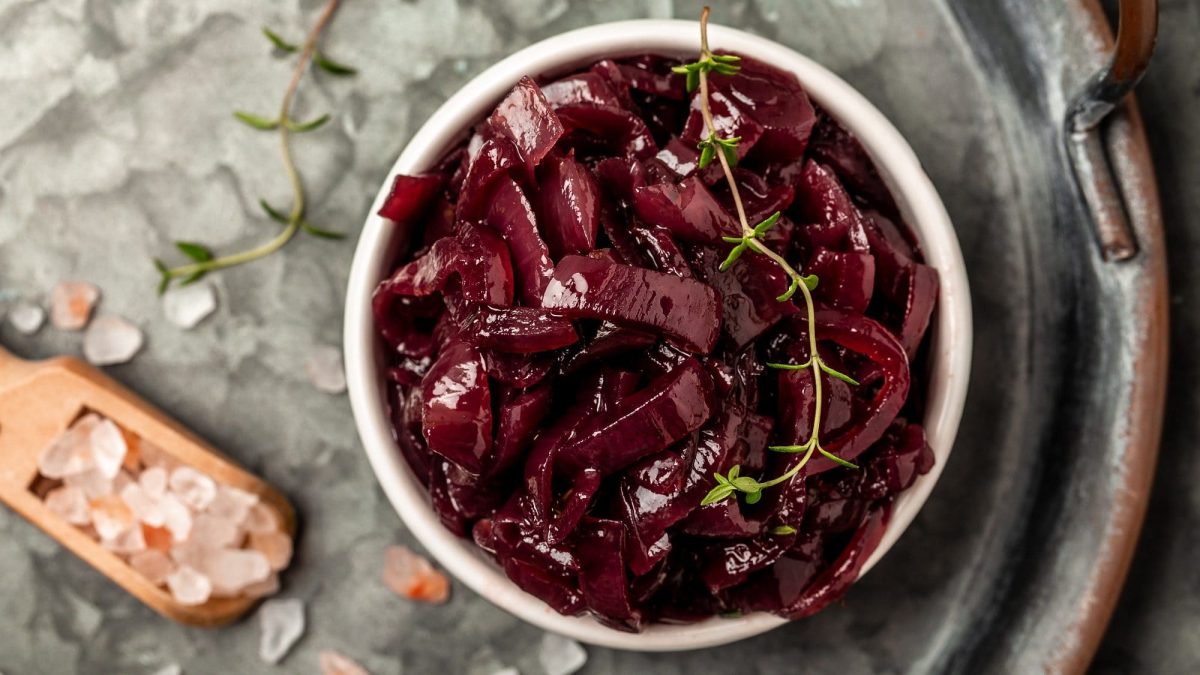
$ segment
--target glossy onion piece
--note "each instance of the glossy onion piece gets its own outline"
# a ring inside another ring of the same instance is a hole
[[[779,266],[761,256],[750,254],[744,255],[735,266],[723,272],[718,269],[726,254],[710,248],[696,247],[694,251],[696,267],[702,278],[715,288],[722,299],[722,329],[730,338],[738,349],[747,345],[780,320],[799,311],[792,301],[779,302],[776,297],[788,288],[790,280]]]
[[[939,280],[936,270],[929,266],[918,263],[913,263],[905,268],[901,275],[901,287],[905,290],[904,301],[905,305],[904,316],[900,329],[899,338],[910,359],[914,357],[928,328],[937,299],[939,286]]]
[[[541,90],[549,104],[556,108],[568,105],[586,105],[616,107],[622,107],[623,102],[606,79],[600,74],[593,72],[582,72],[555,81],[543,86]]]
[[[815,274],[819,280],[818,286],[814,291],[814,297],[825,304],[859,314],[865,313],[870,303],[875,283],[875,261],[871,255],[865,253],[832,251],[825,248],[818,248],[805,269],[806,273]]]
[[[525,305],[537,307],[552,275],[552,265],[547,248],[539,233],[533,209],[522,188],[509,176],[498,180],[493,190],[487,218],[488,224],[501,234],[509,249],[521,299]]]
[[[822,246],[833,250],[869,252],[870,248],[867,238],[865,219],[830,169],[809,160],[804,168],[796,196],[796,203],[811,224],[802,230],[813,246]]]
[[[813,130],[810,142],[810,154],[816,160],[830,167],[852,192],[861,197],[868,204],[889,214],[897,214],[897,208],[889,190],[883,182],[870,158],[863,147],[842,125],[826,114],[821,114],[820,119]]]
[[[734,77],[715,75],[712,79],[714,89],[724,93],[737,102],[742,112],[762,126],[761,137],[755,148],[757,157],[777,162],[793,161],[801,157],[807,147],[816,119],[814,108],[795,75],[752,58],[742,57],[740,73]]]
[[[552,389],[549,385],[544,384],[518,394],[513,395],[510,400],[502,402],[498,416],[494,453],[487,472],[488,476],[500,475],[516,464],[521,459],[536,435],[550,410]]]
[[[474,347],[462,342],[451,345],[441,353],[422,382],[423,413],[422,424],[426,441],[430,450],[474,473],[479,473],[483,467],[481,462],[492,446],[492,421],[491,396],[483,357]]]
[[[747,156],[763,136],[764,130],[762,126],[743,111],[744,102],[733,99],[721,90],[713,89],[710,93],[710,109],[718,134],[723,138],[737,137],[741,139],[737,145],[736,151],[739,161]],[[697,91],[693,96],[689,115],[681,135],[682,140],[695,146],[708,135],[699,102],[699,95]]]
[[[671,67],[679,65],[678,61],[652,55],[644,55],[632,58],[627,62],[618,64],[617,67],[631,87],[645,93],[677,101],[683,101],[687,95],[684,77],[671,71]]]
[[[675,338],[691,350],[707,354],[716,343],[720,326],[720,310],[716,293],[712,288],[692,279],[685,279],[641,268],[579,256],[566,256],[559,263],[541,304],[543,308],[555,311],[567,316],[606,319],[633,323],[653,328]]]
[[[376,297],[391,295],[422,297],[442,291],[451,275],[458,275],[463,298],[468,301],[501,305],[511,305],[513,297],[513,276],[507,248],[502,240],[488,232],[480,230],[468,230],[453,238],[444,238],[435,243],[428,253],[400,268],[376,290]]]
[[[604,623],[621,630],[636,631],[641,625],[641,614],[631,606],[624,554],[626,533],[621,522],[603,519],[588,519],[581,526],[577,535],[576,549],[580,560],[580,588],[588,605]]]
[[[390,192],[377,214],[402,225],[411,225],[417,222],[434,201],[445,181],[444,177],[437,173],[426,173],[415,176],[397,175]]]
[[[509,139],[491,134],[482,144],[477,155],[470,164],[456,210],[456,217],[460,220],[473,220],[483,217],[487,204],[486,198],[490,193],[490,188],[497,179],[508,174],[511,170],[522,165],[523,161],[516,148]]]
[[[461,333],[462,337],[476,346],[505,352],[528,353],[551,351],[571,345],[578,341],[578,336],[571,321],[541,309],[528,307],[500,307],[489,305],[477,305],[462,322]]]
[[[646,159],[654,156],[658,149],[652,135],[642,119],[630,111],[615,107],[576,104],[564,106],[556,110],[564,126],[570,130],[582,130],[605,142],[615,150],[638,159]]]
[[[540,178],[538,199],[541,230],[552,257],[556,260],[567,254],[584,254],[595,248],[599,219],[600,200],[599,187],[595,179],[587,168],[572,156],[552,156],[545,161]]]
[[[564,127],[540,89],[530,77],[523,77],[489,117],[488,122],[494,130],[512,142],[530,173],[552,149],[564,132]]]
[[[791,619],[797,619],[810,616],[841,597],[857,579],[861,568],[882,539],[890,513],[890,507],[884,507],[875,510],[868,515],[839,556],[814,579],[797,594],[783,595],[798,586],[780,582],[779,613]]]
[[[661,225],[683,241],[712,244],[721,242],[722,236],[740,236],[741,229],[737,221],[715,198],[701,180],[694,177],[683,180],[679,185],[661,184],[635,188],[633,206],[639,218],[646,222]]]
[[[620,401],[606,414],[594,419],[578,432],[575,439],[560,449],[555,458],[555,465],[571,474],[590,468],[596,469],[603,475],[608,475],[650,454],[660,451],[686,434],[700,428],[711,413],[713,388],[712,380],[697,360],[689,359],[673,371],[653,381],[643,389]]]

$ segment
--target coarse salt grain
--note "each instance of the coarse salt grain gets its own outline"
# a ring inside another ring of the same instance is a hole
[[[241,533],[237,523],[231,520],[207,513],[202,513],[194,516],[190,538],[196,545],[206,548],[213,549],[235,546],[240,543]]]
[[[48,509],[70,524],[82,526],[87,525],[91,522],[88,498],[80,488],[68,485],[64,485],[52,490],[46,495],[45,504]]]
[[[331,650],[321,650],[318,655],[318,660],[322,675],[370,675],[366,669],[348,657],[338,652]]]
[[[239,594],[246,586],[265,581],[270,575],[272,570],[265,556],[258,551],[237,549],[220,549],[206,552],[202,564],[202,572],[211,580],[215,593],[226,596]]]
[[[159,506],[163,513],[165,526],[171,533],[176,542],[182,542],[189,538],[193,525],[192,512],[173,494],[166,494],[160,501]]]
[[[263,603],[258,611],[261,632],[259,654],[263,661],[273,664],[279,663],[304,632],[305,626],[304,605],[300,599],[272,599]]]
[[[304,365],[305,371],[312,385],[320,391],[332,394],[340,394],[346,390],[346,382],[342,354],[337,348],[326,346],[316,346],[311,349],[305,358]]]
[[[166,493],[168,480],[168,475],[165,469],[161,467],[151,467],[142,471],[138,477],[138,482],[141,487],[152,499],[159,500],[163,498]]]
[[[100,296],[100,291],[95,285],[85,282],[66,281],[58,283],[53,290],[51,296],[51,310],[50,314],[52,326],[60,330],[76,331],[83,329],[87,324],[93,309]]]
[[[93,429],[102,421],[98,415],[89,413],[79,419],[47,446],[38,457],[38,472],[49,478],[61,478],[83,474],[95,467],[95,459],[90,436]]]
[[[103,419],[94,426],[89,435],[89,441],[96,466],[105,477],[115,478],[122,468],[123,462],[127,449],[124,437],[119,429],[111,420]]]
[[[90,363],[98,366],[115,365],[127,362],[143,347],[144,337],[139,327],[120,317],[111,315],[103,315],[92,321],[85,332],[83,344],[83,352],[86,360]]]
[[[578,671],[587,663],[587,653],[581,645],[574,640],[552,633],[545,633],[542,638],[538,656],[539,662],[546,675],[570,675]]]
[[[166,576],[166,583],[176,601],[184,605],[199,605],[205,603],[211,597],[212,585],[208,578],[188,565],[181,565]]]
[[[228,485],[219,485],[215,496],[206,509],[206,513],[228,520],[240,527],[247,517],[250,510],[259,500],[257,495]]]
[[[45,312],[40,306],[26,302],[21,302],[12,307],[8,313],[8,321],[20,334],[31,335],[37,332],[44,324],[46,316]]]
[[[396,594],[406,598],[436,604],[445,603],[449,596],[449,582],[446,576],[433,568],[429,561],[403,546],[389,546],[385,553],[385,561],[382,574],[383,582]]]
[[[123,488],[119,494],[121,498],[130,508],[138,520],[145,524],[157,527],[163,525],[165,521],[159,500],[152,497],[142,488],[140,484],[131,482]]]
[[[127,530],[134,524],[133,512],[117,495],[105,495],[91,501],[90,506],[91,520],[101,540],[111,540]]]
[[[169,480],[169,486],[172,492],[185,504],[194,511],[203,511],[213,500],[217,494],[217,487],[214,481],[206,475],[190,467],[180,466],[172,471]]]
[[[159,550],[149,549],[132,554],[129,559],[130,566],[152,583],[156,585],[161,585],[166,583],[167,576],[174,570],[175,564],[168,555]]]
[[[169,289],[163,296],[162,300],[164,314],[170,323],[184,329],[190,329],[196,326],[213,312],[216,307],[216,297],[213,287],[207,283],[199,283],[185,286],[179,286]]]

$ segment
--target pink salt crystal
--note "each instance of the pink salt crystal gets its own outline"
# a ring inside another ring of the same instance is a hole
[[[69,524],[76,525],[86,525],[90,523],[90,512],[87,497],[80,488],[65,485],[52,490],[46,495],[45,502],[46,507]]]
[[[165,495],[167,487],[168,475],[165,469],[159,466],[155,466],[143,470],[138,477],[139,484],[146,494],[155,500],[159,500]]]
[[[189,541],[202,548],[209,549],[215,549],[238,546],[241,542],[242,534],[238,526],[234,521],[207,513],[202,513],[194,517]]]
[[[152,526],[142,523],[141,527],[147,548],[151,549],[155,549],[165,553],[169,552],[174,542],[174,538],[170,530],[164,527],[158,527]]]
[[[174,570],[175,565],[168,555],[161,551],[153,549],[149,549],[132,554],[128,561],[131,567],[153,584],[162,586],[166,581],[166,577]]]
[[[163,525],[165,521],[164,515],[159,500],[152,497],[142,488],[140,484],[132,482],[124,486],[119,494],[122,499],[130,508],[137,519],[145,524],[157,527]]]
[[[114,495],[107,495],[92,500],[90,504],[91,520],[101,540],[111,540],[132,527],[134,520],[133,511],[118,497]]]
[[[121,470],[124,458],[128,448],[120,429],[110,419],[101,419],[92,429],[89,435],[89,441],[96,466],[104,476],[111,478],[116,477]]]
[[[280,571],[286,568],[290,561],[293,553],[293,542],[290,536],[279,532],[272,532],[268,533],[250,533],[249,538],[250,547],[262,553],[266,557],[273,571]]]
[[[40,474],[48,478],[63,478],[85,473],[94,467],[95,463],[90,436],[94,428],[102,421],[98,415],[90,413],[83,416],[57,437],[42,451],[38,458],[38,469]]]
[[[389,546],[385,553],[385,562],[382,575],[384,583],[396,594],[406,598],[437,604],[445,603],[449,596],[449,582],[445,575],[433,568],[429,561],[403,546]]]
[[[182,565],[166,576],[166,583],[176,601],[184,605],[199,605],[205,603],[212,595],[212,583],[208,578],[188,565]]]
[[[253,598],[261,598],[273,595],[280,590],[280,581],[277,574],[272,573],[263,581],[250,584],[242,589],[242,595]]]
[[[237,595],[248,585],[264,581],[270,576],[272,570],[265,556],[257,551],[237,549],[218,549],[207,554],[202,563],[202,571],[211,580],[214,592],[224,595]]]
[[[260,502],[251,507],[243,524],[244,529],[251,534],[263,534],[275,532],[280,528],[279,518],[273,508],[264,503]]]
[[[158,503],[163,513],[165,526],[171,533],[175,541],[180,542],[187,540],[193,527],[193,517],[191,511],[173,494],[168,493]]]
[[[170,557],[179,565],[186,565],[196,569],[200,568],[208,551],[203,547],[198,545],[192,541],[186,541],[171,547],[169,553]]]
[[[344,370],[342,353],[337,348],[326,346],[316,346],[311,349],[305,359],[304,366],[307,376],[314,387],[320,391],[331,394],[340,394],[346,390],[346,376]]]
[[[216,495],[205,511],[210,514],[230,521],[239,527],[246,519],[250,510],[259,500],[258,495],[227,485],[219,485]]]
[[[322,675],[370,675],[368,671],[348,657],[333,650],[323,650],[317,654]]]
[[[146,544],[141,527],[134,525],[111,538],[102,538],[101,542],[104,547],[113,552],[123,554],[131,554],[147,550]]]
[[[94,306],[100,295],[99,289],[90,283],[82,282],[59,282],[52,291],[51,302],[51,323],[56,329],[75,331],[83,329],[86,325],[90,317]]]
[[[203,511],[213,501],[217,494],[217,487],[214,481],[206,475],[188,466],[179,466],[172,471],[169,480],[170,489],[185,504],[194,511]]]
[[[78,488],[84,492],[88,499],[93,499],[107,495],[114,494],[114,480],[106,477],[97,468],[93,468],[82,473],[67,476],[63,478],[64,484]]]
[[[8,313],[8,320],[18,332],[24,335],[31,335],[37,332],[42,326],[45,320],[45,311],[38,305],[28,302],[21,302],[13,307]]]
[[[139,440],[139,457],[142,465],[149,468],[161,468],[169,472],[177,466],[178,462],[174,457],[167,453],[160,447],[143,438]]]

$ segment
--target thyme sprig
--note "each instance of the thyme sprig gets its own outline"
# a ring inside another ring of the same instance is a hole
[[[302,180],[291,151],[291,134],[315,131],[332,119],[327,113],[308,121],[299,121],[292,118],[292,108],[299,85],[310,64],[334,75],[353,75],[354,69],[327,58],[318,51],[316,45],[321,35],[330,22],[341,0],[328,0],[321,10],[303,45],[299,46],[290,43],[266,27],[262,32],[278,50],[299,55],[277,115],[272,117],[236,110],[233,117],[254,129],[279,132],[281,159],[293,194],[291,208],[287,213],[274,209],[264,199],[259,202],[267,216],[285,227],[270,240],[253,248],[233,254],[217,256],[209,248],[194,242],[176,242],[176,248],[192,262],[171,268],[156,258],[154,264],[160,275],[159,293],[165,292],[173,281],[178,280],[181,285],[189,284],[214,271],[254,261],[282,249],[300,230],[324,238],[340,238],[342,234],[314,227],[305,219],[306,197]]]
[[[853,378],[829,366],[819,354],[812,292],[819,282],[815,275],[803,275],[788,263],[785,258],[764,243],[763,237],[782,217],[778,211],[753,227],[749,223],[732,168],[736,163],[739,137],[721,137],[710,108],[709,73],[733,75],[740,71],[739,58],[732,55],[717,55],[710,50],[707,31],[710,8],[705,6],[700,17],[701,41],[699,59],[695,62],[673,68],[674,72],[685,75],[688,92],[699,90],[699,104],[707,135],[699,144],[701,169],[705,167],[715,158],[720,164],[729,187],[742,232],[740,236],[722,238],[734,246],[719,268],[724,272],[734,265],[747,250],[762,255],[777,264],[789,276],[789,287],[776,299],[781,302],[789,301],[799,290],[804,300],[809,338],[809,359],[801,364],[767,363],[768,367],[783,370],[811,370],[814,384],[814,409],[812,429],[808,440],[801,444],[769,446],[770,451],[803,455],[789,470],[772,479],[761,481],[749,476],[740,476],[740,465],[733,465],[725,475],[714,471],[715,485],[702,500],[702,506],[719,502],[737,493],[743,494],[745,503],[754,504],[761,499],[763,490],[789,481],[800,473],[814,455],[819,454],[840,465],[857,469],[856,465],[835,455],[821,446],[820,435],[823,401],[822,373],[854,385],[858,384]]]

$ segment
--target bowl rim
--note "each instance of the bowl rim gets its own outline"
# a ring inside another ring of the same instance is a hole
[[[698,23],[690,20],[641,19],[594,25],[556,35],[519,50],[474,77],[437,109],[415,134],[390,169],[374,201],[359,238],[348,281],[344,329],[345,361],[349,395],[358,431],[373,470],[392,505],[412,533],[436,560],[467,586],[501,608],[534,625],[593,645],[639,651],[673,651],[717,646],[757,635],[789,622],[763,611],[732,619],[712,618],[688,625],[654,624],[635,634],[606,627],[590,616],[564,616],[518,587],[471,542],[446,531],[428,503],[427,494],[403,460],[391,433],[371,309],[371,293],[384,275],[391,239],[390,222],[377,215],[396,174],[426,171],[464,131],[486,114],[521,77],[562,73],[598,59],[650,52],[685,55],[697,52]],[[924,250],[927,263],[937,269],[942,283],[935,317],[925,428],[937,461],[933,469],[897,498],[884,536],[859,573],[859,579],[883,557],[908,526],[930,494],[948,460],[963,410],[969,377],[972,345],[971,307],[965,265],[949,216],[915,153],[892,123],[852,86],[816,62],[779,43],[715,23],[708,28],[712,45],[761,59],[794,73],[810,96],[860,139]]]

